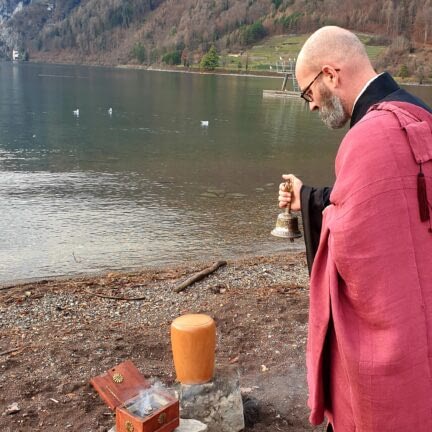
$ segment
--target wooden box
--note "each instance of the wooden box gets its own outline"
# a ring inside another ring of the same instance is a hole
[[[90,382],[102,398],[111,409],[116,411],[116,432],[171,432],[179,426],[179,401],[163,388],[152,387],[131,361],[125,361],[99,376],[92,378]],[[138,408],[141,403],[140,393],[145,396],[147,411]]]

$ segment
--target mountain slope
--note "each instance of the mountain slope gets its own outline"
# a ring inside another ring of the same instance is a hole
[[[198,62],[203,53],[214,43],[219,52],[240,50],[257,42],[267,35],[306,33],[328,24],[340,25],[359,32],[369,32],[377,35],[377,44],[389,44],[391,49],[382,59],[383,63],[400,62],[417,49],[429,49],[432,42],[432,0],[348,0],[344,2],[332,0],[106,0],[0,0],[0,55],[9,56],[13,48],[27,50],[34,59],[103,63],[112,64],[136,62],[159,63],[166,53],[180,52],[184,63]]]

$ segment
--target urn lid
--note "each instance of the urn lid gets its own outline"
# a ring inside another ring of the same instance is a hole
[[[177,318],[173,321],[171,326],[177,329],[185,329],[201,327],[209,327],[214,326],[214,320],[210,316],[203,314],[186,314]]]
[[[122,405],[128,400],[134,397],[142,390],[151,387],[150,382],[146,380],[133,363],[132,361],[128,360],[110,369],[104,373],[91,379],[90,382],[95,389],[111,410],[115,410],[118,406]]]

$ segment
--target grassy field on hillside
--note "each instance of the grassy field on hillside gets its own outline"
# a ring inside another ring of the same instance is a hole
[[[280,35],[274,36],[263,40],[261,44],[252,47],[240,53],[221,54],[220,59],[221,66],[227,69],[251,70],[274,71],[283,64],[287,65],[290,60],[294,60],[297,56],[302,46],[309,35],[295,35],[294,36]],[[372,61],[384,50],[385,46],[371,46],[367,44],[371,37],[366,34],[358,34],[359,38],[365,43],[367,52]]]

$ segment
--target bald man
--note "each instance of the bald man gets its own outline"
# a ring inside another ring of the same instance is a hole
[[[388,73],[378,74],[374,71],[363,45],[353,33],[338,27],[330,26],[319,29],[307,40],[298,56],[296,74],[302,97],[329,128],[341,128],[350,120],[350,127],[339,148],[335,163],[336,179],[334,187],[318,189],[303,185],[301,180],[290,174],[282,176],[294,180],[293,193],[286,193],[281,183],[279,193],[279,205],[284,208],[290,200],[292,209],[302,211],[309,269],[311,273],[309,324],[307,357],[310,416],[311,423],[320,424],[327,417],[330,429],[339,432],[363,432],[432,431],[432,230],[430,213],[432,193],[432,113],[428,106],[399,87]]]

